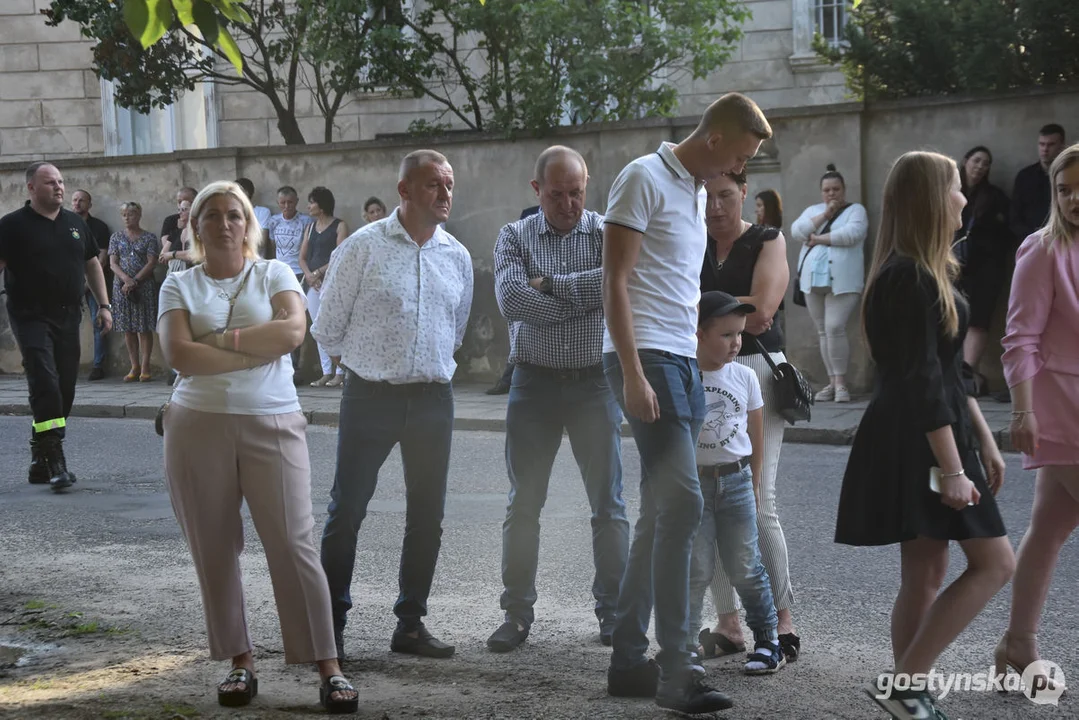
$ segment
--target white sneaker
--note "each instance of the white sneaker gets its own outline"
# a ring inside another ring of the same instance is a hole
[[[816,402],[830,402],[836,399],[836,394],[834,386],[829,385],[817,393],[814,398]]]
[[[847,403],[851,402],[851,396],[847,387],[839,386],[834,389],[834,401],[837,403]]]

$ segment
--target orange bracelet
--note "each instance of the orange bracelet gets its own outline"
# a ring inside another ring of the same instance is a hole
[[[235,352],[239,352],[239,329],[235,329],[233,332],[233,348]]]

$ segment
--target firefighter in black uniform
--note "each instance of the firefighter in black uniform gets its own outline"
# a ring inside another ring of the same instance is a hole
[[[81,301],[87,284],[100,306],[95,320],[106,333],[112,327],[112,317],[96,243],[87,225],[76,213],[63,209],[64,185],[60,170],[48,163],[35,163],[25,172],[30,199],[24,207],[0,218],[0,268],[5,269],[6,304],[12,329],[21,351],[29,389],[29,400],[33,415],[29,482],[49,485],[58,492],[75,483],[75,476],[67,470],[62,448],[67,418],[72,405],[80,359],[79,329],[81,318]]]

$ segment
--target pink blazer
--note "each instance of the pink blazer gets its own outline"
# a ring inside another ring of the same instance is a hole
[[[1003,367],[1008,386],[1012,387],[1033,377],[1042,370],[1076,376],[1075,382],[1079,384],[1079,243],[1073,243],[1069,249],[1059,244],[1052,254],[1048,252],[1039,231],[1026,238],[1017,253],[1008,311],[1006,334],[1003,340]]]

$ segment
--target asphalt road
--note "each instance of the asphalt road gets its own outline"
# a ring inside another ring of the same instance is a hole
[[[590,594],[592,570],[587,502],[567,442],[557,460],[543,517],[537,620],[525,647],[507,656],[490,655],[482,644],[499,623],[501,525],[507,497],[501,433],[459,432],[455,437],[442,552],[427,625],[440,638],[457,644],[458,658],[440,666],[401,661],[388,653],[404,508],[400,456],[391,454],[362,532],[346,648],[358,661],[351,669],[370,717],[421,715],[429,717],[659,717],[650,704],[611,700],[604,693],[608,651],[598,644]],[[206,658],[205,639],[193,570],[164,489],[160,441],[148,421],[76,419],[69,429],[66,457],[80,479],[72,492],[60,496],[26,482],[28,420],[0,416],[0,601],[13,605],[37,598],[136,631],[142,653],[168,649]],[[803,658],[775,677],[750,679],[739,674],[735,659],[708,663],[712,680],[735,697],[738,706],[723,717],[812,718],[883,718],[857,687],[891,665],[888,624],[899,576],[897,548],[853,549],[833,544],[834,515],[847,448],[791,445],[784,448],[779,481],[779,509],[788,541],[797,602],[795,619],[803,645]],[[1041,642],[1045,655],[1079,678],[1079,650],[1074,642],[1079,616],[1079,544],[1074,537],[1064,550],[1044,618]],[[986,672],[990,667],[993,648],[1006,626],[1010,589],[1003,591],[937,664],[943,672]],[[1022,694],[954,693],[941,705],[951,718],[1076,718],[1075,701],[1066,696],[1059,707],[1033,705]],[[249,522],[245,569],[251,630],[262,656],[280,655],[280,636],[260,545]],[[1014,545],[1029,521],[1033,475],[1022,470],[1018,456],[1010,455],[1006,485],[998,498]],[[317,527],[321,526],[334,468],[336,430],[313,427],[308,431]],[[638,458],[631,438],[623,443],[627,502],[636,517]],[[17,696],[0,674],[0,716],[33,696]],[[194,674],[210,683],[222,669],[208,662]],[[215,707],[209,696],[184,699],[209,714]],[[963,569],[962,554],[954,547],[950,579]],[[25,681],[33,664],[11,677]]]

